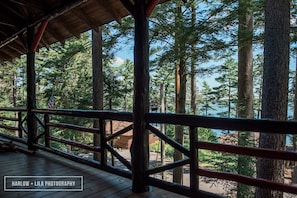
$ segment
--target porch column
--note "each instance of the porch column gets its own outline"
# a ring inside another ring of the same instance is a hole
[[[135,36],[134,59],[134,95],[133,118],[134,127],[133,128],[133,140],[131,148],[132,164],[132,172],[133,176],[132,187],[133,192],[139,193],[147,191],[148,189],[145,182],[146,178],[146,171],[148,167],[149,157],[148,129],[146,131],[145,114],[149,112],[149,78],[148,53],[149,49],[148,40],[148,20],[146,14],[146,10],[147,0],[135,0],[134,8],[135,28]]]
[[[32,113],[32,109],[36,109],[36,88],[35,83],[36,79],[35,68],[35,51],[31,48],[34,38],[34,27],[28,27],[27,30],[27,44],[28,48],[27,55],[27,117],[28,137],[28,149],[31,150],[35,150],[35,148],[32,144],[36,142],[35,140],[37,135],[37,122],[33,112]]]

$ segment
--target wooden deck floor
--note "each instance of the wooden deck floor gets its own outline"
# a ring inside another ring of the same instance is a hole
[[[37,197],[48,198],[74,198],[78,197],[80,198],[85,197],[92,198],[94,197],[99,198],[103,197],[110,198],[117,198],[130,197],[128,198],[143,197],[151,198],[160,197],[168,197],[172,198],[183,197],[183,196],[153,187],[151,192],[136,194],[131,191],[131,180],[115,175],[111,174],[89,166],[77,163],[67,159],[42,151],[38,151],[36,155],[29,155],[18,152],[0,152],[0,174],[2,179],[0,181],[1,188],[0,195],[1,198],[12,198],[16,197],[27,198]],[[61,192],[57,191],[45,192],[8,192],[4,191],[4,176],[66,176],[83,176],[83,191],[79,192]]]

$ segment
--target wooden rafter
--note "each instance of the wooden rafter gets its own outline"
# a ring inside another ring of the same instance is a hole
[[[2,1],[0,1],[0,5],[3,10],[5,11],[5,10],[10,13],[9,17],[11,18],[12,16],[11,14],[13,14],[15,18],[18,18],[18,20],[23,21],[24,21],[24,17],[23,19],[24,16],[18,12],[15,6],[10,6],[6,3],[5,3]]]
[[[42,45],[46,47],[48,50],[50,47],[50,46],[47,41],[43,38],[42,38],[40,42],[41,44],[42,42]]]
[[[146,8],[146,15],[149,16],[150,16],[150,15],[154,9],[157,4],[158,4],[160,0],[150,0]]]
[[[70,4],[63,5],[63,6],[58,8],[47,14],[35,21],[22,28],[21,28],[16,32],[11,34],[11,36],[7,38],[0,43],[0,48],[1,48],[6,45],[15,40],[17,36],[27,31],[27,27],[30,27],[38,25],[40,23],[45,20],[50,20],[57,17],[61,15],[65,12],[70,10],[78,6],[86,1],[87,0],[74,0],[69,3]],[[65,38],[61,39],[59,40],[65,40]]]
[[[43,21],[40,26],[36,35],[31,46],[31,49],[30,50],[34,52],[35,51],[36,51],[38,45],[43,35],[48,23],[48,21]]]
[[[9,27],[15,29],[16,29],[14,24],[2,21],[0,21],[0,25]]]
[[[49,27],[47,30],[47,33],[51,35],[51,37],[55,38],[56,41],[58,41],[63,44],[65,43],[65,39],[63,37],[58,31],[54,31],[53,29]]]
[[[20,54],[24,53],[16,47],[15,47],[12,45],[8,45],[7,47],[14,51],[15,51]]]
[[[21,7],[36,8],[40,10],[43,10],[44,8],[42,4],[41,5],[42,1],[38,1],[24,0],[9,0],[9,1],[18,5],[19,5],[23,6]]]
[[[5,37],[7,37],[7,33],[2,30],[0,30],[0,34],[4,36]]]
[[[81,37],[80,36],[80,33],[75,32],[73,27],[70,27],[69,24],[64,22],[63,24],[62,20],[63,22],[63,16],[62,19],[56,19],[55,22],[56,23],[62,28],[63,28],[70,34],[76,37],[77,38]]]
[[[0,51],[0,57],[1,57],[6,61],[10,61],[11,59],[12,58],[7,55],[2,51]]]
[[[120,0],[123,5],[132,16],[134,16],[134,5],[130,2],[132,1],[126,0]]]
[[[18,40],[17,39],[15,43],[14,41],[11,45],[16,48],[20,51],[22,52],[26,51],[26,48],[23,44],[23,43]]]
[[[4,56],[4,57],[9,60],[11,60],[13,57],[11,53],[9,52],[8,51],[6,47],[5,51],[3,50],[0,52],[5,55]]]
[[[27,44],[23,35],[24,34],[20,34],[16,37],[18,37],[20,42],[25,49],[27,49],[27,47],[28,49]],[[18,40],[15,41],[18,42]]]
[[[95,23],[92,19],[85,14],[79,9],[73,9],[71,12],[78,18],[83,22],[85,23],[93,29],[96,30],[97,28],[98,27],[94,25]]]
[[[36,35],[36,28],[45,20],[49,21],[49,25],[45,31],[45,37],[40,39],[41,44],[37,48],[45,46],[47,47],[55,42],[59,42],[64,43],[65,40],[73,36],[79,37],[81,33],[85,32],[89,29],[97,29],[97,27],[114,20],[121,24],[121,19],[130,13],[134,16],[136,12],[135,5],[136,0],[66,0],[62,1],[54,0],[2,0],[0,3],[0,51],[8,49],[10,55],[17,57],[22,51],[22,54],[26,53],[31,47],[28,48],[26,40],[28,27],[33,28]],[[146,0],[143,2],[149,2],[144,4],[145,8],[149,8],[154,0]],[[10,58],[8,57],[0,56],[0,61]],[[12,45],[12,48],[6,48],[5,45]],[[168,0],[160,0],[160,4],[166,1]],[[13,48],[17,48],[18,50],[12,50]],[[21,47],[18,49],[17,46]]]
[[[101,1],[103,0],[96,0],[96,2],[100,5],[108,12],[109,12],[118,23],[121,24],[121,17],[112,6],[112,4],[110,4],[109,0]]]

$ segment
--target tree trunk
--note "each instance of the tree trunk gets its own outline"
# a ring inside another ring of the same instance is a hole
[[[197,110],[196,99],[196,79],[196,57],[193,55],[191,57],[191,106],[192,112],[195,116]],[[196,2],[193,2],[192,7],[192,25],[193,31],[196,26]],[[193,54],[196,47],[196,44],[194,43],[192,43],[192,54]]]
[[[243,118],[254,118],[253,107],[253,52],[252,43],[253,31],[252,0],[239,0],[239,6],[238,15],[239,19],[238,36],[238,103],[237,105],[238,117]],[[255,167],[253,161],[251,157],[243,156],[238,156],[238,174],[249,176],[253,176]],[[238,134],[238,145],[245,146],[251,146],[253,142],[253,135],[249,132],[244,132],[240,131]],[[237,197],[241,198],[252,197],[251,187],[238,183],[237,188]]]
[[[270,119],[283,120],[287,120],[288,93],[289,47],[290,37],[289,39],[290,21],[290,0],[274,1],[276,0],[265,0],[265,24],[264,57],[263,87],[262,104],[262,118]],[[257,177],[283,183],[284,169],[284,161],[278,160],[259,159],[258,162]],[[273,134],[261,133],[259,145],[262,148],[267,148],[279,150],[285,150],[285,135],[279,134]],[[283,193],[264,189],[257,188],[256,198],[268,197],[273,198],[282,197]]]
[[[175,80],[176,84],[175,86],[176,96],[176,113],[185,113],[185,109],[186,87],[186,62],[184,56],[184,50],[185,48],[184,43],[182,37],[182,24],[183,26],[182,17],[182,13],[181,6],[177,4],[176,11],[176,22],[175,20],[176,25],[175,46],[175,51],[176,49],[175,55],[177,64],[176,65],[176,72],[175,70],[176,76]],[[184,134],[184,127],[176,124],[175,129],[175,140],[182,145],[183,145]],[[183,176],[183,167],[180,167],[173,169],[173,182],[182,184]],[[183,156],[181,152],[175,149],[174,152],[174,161],[182,160]]]
[[[297,56],[296,58],[296,63],[295,78],[295,83],[294,98],[294,112],[293,119],[296,120],[297,120]],[[292,140],[293,146],[293,150],[296,151],[297,151],[297,135],[295,134],[293,134]],[[296,164],[297,162],[295,162],[295,166]]]
[[[92,57],[93,85],[93,109],[96,110],[103,110],[103,84],[102,53],[102,30],[100,26],[96,31],[92,29]],[[94,134],[93,139],[94,145],[96,146],[100,146],[100,134]],[[100,153],[98,152],[94,152],[94,160],[100,161]],[[93,127],[95,128],[99,128],[99,120],[94,120]]]
[[[185,106],[186,86],[186,69],[185,60],[181,59],[177,67],[176,76],[176,88],[177,86],[176,93],[176,113],[180,113],[184,114],[185,112]],[[175,125],[175,140],[182,145],[183,145],[184,137],[184,127],[179,125]],[[183,169],[182,167],[178,167],[173,170],[173,182],[178,183],[182,183],[183,177]],[[175,149],[174,152],[174,161],[182,160],[183,156],[181,152]]]

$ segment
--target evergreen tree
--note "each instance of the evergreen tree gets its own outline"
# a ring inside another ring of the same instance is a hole
[[[243,118],[247,118],[251,119],[254,118],[253,105],[253,49],[252,45],[253,37],[253,0],[239,0],[238,11],[238,101],[237,105],[238,117]],[[253,176],[255,167],[253,159],[251,157],[243,156],[238,156],[238,174],[249,176]],[[238,131],[238,145],[244,146],[248,146],[253,145],[253,138],[252,133],[248,132]],[[238,183],[237,190],[237,198],[243,198],[252,197],[251,187]]]
[[[263,84],[262,109],[262,118],[285,120],[287,119],[288,85],[289,51],[290,37],[289,39],[290,25],[290,0],[277,1],[271,0],[265,0],[265,40],[264,61]],[[284,165],[283,161],[275,161],[267,159],[259,159],[258,162],[257,177],[279,182],[283,183],[284,169]],[[285,150],[285,135],[279,134],[274,134],[260,133],[260,147],[279,150]],[[256,197],[282,197],[283,193],[265,189],[258,188],[256,192]]]
[[[212,89],[207,83],[206,81],[203,81],[202,85],[201,96],[201,105],[200,110],[204,116],[212,116],[212,113],[209,111],[214,111],[217,109],[214,107],[215,103],[215,95]]]
[[[220,117],[236,117],[237,97],[237,64],[233,59],[229,59],[224,62],[224,63],[218,70],[220,76],[214,79],[220,84],[218,86],[214,87],[213,87],[215,98],[216,96],[217,105],[222,110],[218,113]]]

